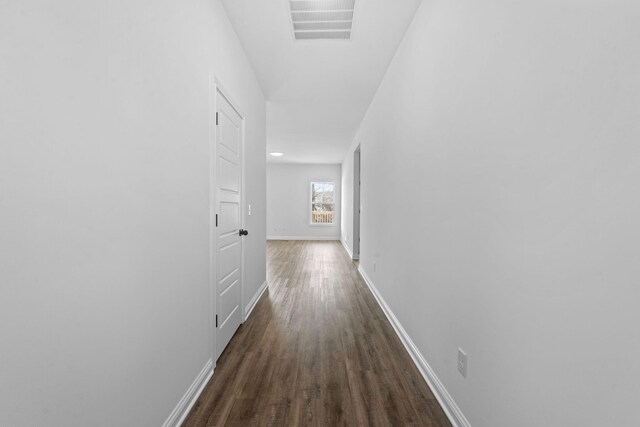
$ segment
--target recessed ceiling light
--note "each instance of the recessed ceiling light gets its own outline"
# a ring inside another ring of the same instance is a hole
[[[296,40],[323,39],[350,39],[355,4],[355,0],[289,0],[290,9],[294,35]]]
[[[272,156],[276,157],[280,157],[284,155],[282,152],[270,152],[272,153],[268,153]]]

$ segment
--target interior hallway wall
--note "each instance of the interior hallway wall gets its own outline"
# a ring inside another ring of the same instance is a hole
[[[0,426],[161,426],[210,358],[209,269],[209,207],[210,73],[217,76],[246,115],[246,198],[254,210],[244,221],[251,232],[246,241],[246,294],[251,296],[265,280],[266,201],[265,196],[265,99],[222,6],[218,0],[155,1],[127,0],[92,1],[62,0],[56,2],[7,0],[0,2],[0,266]]]
[[[362,210],[361,265],[473,426],[634,426],[640,418],[640,336],[636,328],[640,321],[640,200],[638,196],[640,168],[640,3],[632,1],[582,0],[503,1],[433,0],[422,3],[354,139],[362,148]],[[455,367],[458,346],[468,353],[468,377],[463,379]],[[351,153],[343,164],[343,176],[350,177]],[[343,233],[349,235],[351,221],[343,221]],[[344,218],[353,207],[343,204]],[[345,193],[353,187],[344,179]]]
[[[267,168],[267,233],[269,239],[280,239],[284,238],[299,239],[317,239],[340,240],[341,210],[341,165],[319,164],[280,164],[268,163]],[[333,225],[310,225],[310,185],[311,181],[328,182],[335,182],[335,216]]]

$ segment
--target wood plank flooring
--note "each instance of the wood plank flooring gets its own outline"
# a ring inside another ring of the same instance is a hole
[[[246,322],[241,326],[218,361],[213,378],[206,387],[185,422],[184,426],[445,426],[451,425],[357,271],[357,264],[350,259],[338,241],[269,241],[267,276],[269,287]]]

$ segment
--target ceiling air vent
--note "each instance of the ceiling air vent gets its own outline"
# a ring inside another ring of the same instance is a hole
[[[296,40],[315,40],[350,39],[353,17],[355,0],[289,0],[294,36]]]

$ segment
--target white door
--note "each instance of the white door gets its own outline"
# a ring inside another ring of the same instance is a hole
[[[215,249],[217,262],[216,277],[216,359],[220,356],[242,321],[241,299],[242,295],[242,255],[242,211],[241,207],[242,195],[242,118],[221,93],[217,90],[216,134],[216,175],[215,179],[216,229]]]

